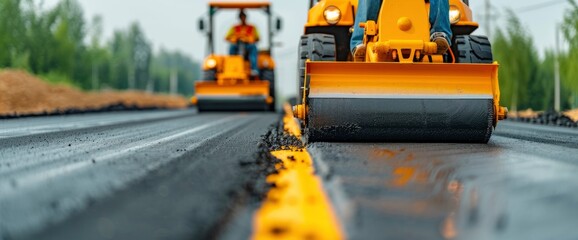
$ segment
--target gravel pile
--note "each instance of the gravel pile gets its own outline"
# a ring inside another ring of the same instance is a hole
[[[184,97],[178,96],[156,95],[143,92],[134,91],[122,92],[108,91],[102,92],[84,92],[67,86],[53,85],[47,83],[23,71],[3,70],[0,73],[0,118],[27,116],[64,114],[101,111],[120,110],[147,109],[175,109],[188,107],[188,101]]]
[[[565,127],[574,128],[578,128],[578,123],[572,117],[575,115],[568,114],[576,111],[571,111],[567,113],[563,113],[551,111],[547,111],[545,112],[537,113],[537,116],[533,117],[526,117],[518,116],[520,117],[510,118],[514,121],[530,123],[535,124],[548,125]]]

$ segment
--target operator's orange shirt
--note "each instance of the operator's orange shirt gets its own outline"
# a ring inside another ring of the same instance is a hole
[[[242,25],[238,24],[240,25],[233,26],[229,31],[226,37],[226,40],[230,42],[235,42],[238,40],[240,40],[251,44],[255,43],[259,41],[259,34],[257,28],[252,25],[246,24],[248,25]]]

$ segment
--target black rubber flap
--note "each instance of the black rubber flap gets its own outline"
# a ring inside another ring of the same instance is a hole
[[[466,143],[488,143],[493,129],[493,99],[411,99],[343,98],[310,98],[306,134],[309,142],[327,141],[350,142],[443,142]]]
[[[199,97],[197,105],[199,112],[219,112],[242,111],[269,111],[269,106],[266,102],[266,97],[225,97],[221,98],[217,97]]]

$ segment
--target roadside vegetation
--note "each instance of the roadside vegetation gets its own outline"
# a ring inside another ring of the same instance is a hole
[[[0,0],[0,68],[22,69],[39,76],[49,82],[63,84],[86,90],[119,89],[145,90],[166,93],[170,91],[170,80],[172,75],[179,79],[177,89],[178,93],[187,96],[192,94],[194,80],[198,78],[200,70],[199,64],[186,55],[177,51],[160,50],[155,52],[151,43],[138,23],[133,23],[125,29],[116,30],[110,39],[103,39],[102,17],[96,16],[88,21],[79,3],[75,0],[61,0],[56,6],[49,8],[42,7],[38,1],[30,0]],[[531,35],[513,11],[508,12],[508,24],[495,32],[493,43],[495,59],[501,64],[500,73],[500,81],[502,92],[502,103],[513,111],[531,108],[535,110],[554,110],[554,85],[555,59],[559,59],[561,78],[561,110],[578,109],[578,5],[575,0],[569,0],[571,7],[564,14],[564,21],[561,27],[563,47],[559,53],[552,48],[539,55]]]
[[[177,92],[186,96],[191,95],[193,90],[192,86],[200,71],[199,64],[184,54],[176,51],[162,50],[155,52],[151,43],[138,23],[133,23],[125,29],[116,30],[111,39],[103,39],[102,17],[96,16],[88,21],[79,3],[75,0],[62,0],[53,8],[46,8],[41,5],[42,1],[26,0],[0,0],[0,68],[22,69],[42,77],[46,81],[73,86],[85,90],[117,89],[122,90],[128,89],[167,93],[170,91],[170,76],[178,78]]]
[[[508,25],[496,31],[493,43],[493,48],[495,59],[501,65],[499,73],[502,97],[502,104],[514,111],[530,108],[536,110],[554,110],[554,93],[555,63],[556,57],[560,63],[561,93],[561,110],[578,108],[578,5],[575,0],[569,0],[571,7],[564,14],[564,21],[561,27],[561,41],[565,47],[561,48],[558,54],[555,49],[549,49],[540,57],[533,40],[523,24],[513,11],[509,11]]]

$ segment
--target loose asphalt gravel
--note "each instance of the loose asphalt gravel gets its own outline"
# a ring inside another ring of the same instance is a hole
[[[270,126],[279,120],[278,114],[230,113],[197,114],[194,110],[180,111],[154,111],[107,113],[0,120],[0,239],[245,239],[251,232],[251,217],[266,191],[265,176],[272,171],[272,160],[265,155],[268,150],[281,147],[277,143],[295,144],[291,139],[274,140],[282,137]],[[338,143],[316,143],[309,146],[318,173],[324,177],[326,190],[350,239],[578,239],[578,130],[503,121],[488,144]]]

